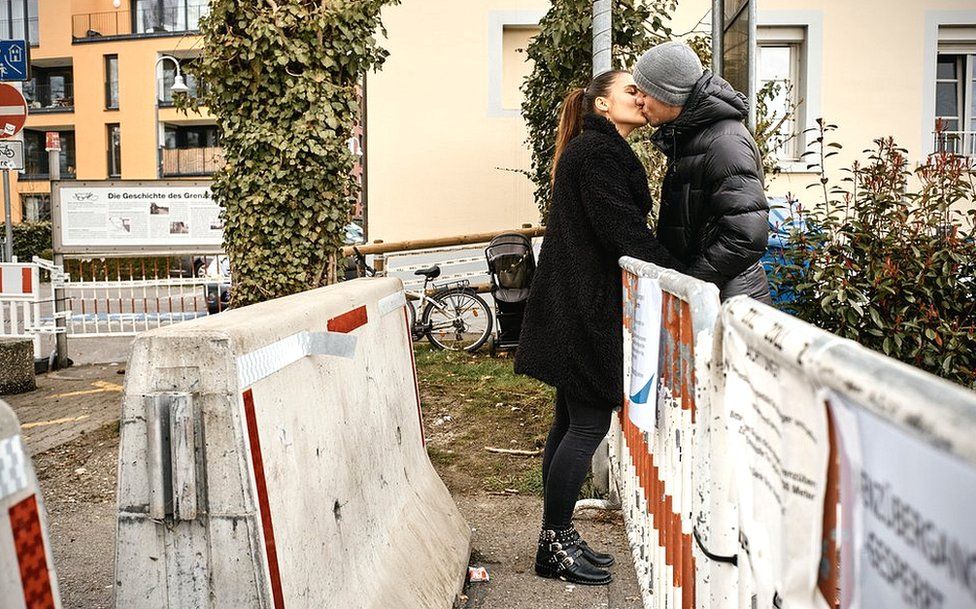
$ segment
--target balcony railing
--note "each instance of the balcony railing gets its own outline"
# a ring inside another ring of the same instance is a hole
[[[976,157],[976,131],[940,131],[934,133],[935,143],[935,151],[939,152],[972,157]]]
[[[74,104],[73,83],[70,82],[58,85],[47,84],[43,83],[39,84],[30,81],[24,83],[23,91],[30,113],[42,113],[69,112],[73,111]]]
[[[213,174],[223,164],[222,147],[200,147],[183,149],[167,148],[162,149],[162,177],[170,177],[205,176]]]
[[[73,41],[89,41],[108,38],[165,36],[199,30],[200,19],[209,13],[209,4],[205,4],[169,8],[153,7],[142,8],[135,11],[122,10],[118,11],[79,14],[73,15]]]

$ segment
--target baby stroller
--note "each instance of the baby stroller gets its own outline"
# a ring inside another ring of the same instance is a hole
[[[525,305],[529,295],[529,289],[536,266],[531,240],[525,236],[518,233],[506,233],[497,236],[491,240],[485,252],[491,281],[491,292],[494,299],[498,331],[488,344],[492,357],[499,351],[513,350],[517,347],[522,324]]]

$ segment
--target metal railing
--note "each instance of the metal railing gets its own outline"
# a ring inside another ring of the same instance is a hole
[[[151,7],[141,8],[133,12],[126,10],[77,14],[72,16],[72,35],[74,40],[85,40],[126,36],[158,36],[199,30],[199,21],[209,13],[209,3],[168,8],[164,7]]]
[[[965,156],[976,157],[976,131],[938,131],[933,132],[934,140],[934,148],[935,152],[953,154]]]
[[[222,147],[199,147],[180,149],[166,148],[162,149],[162,177],[200,176],[211,175],[223,165]]]
[[[24,82],[23,92],[28,105],[29,111],[34,113],[43,112],[72,111],[74,106],[74,97],[73,82],[68,82],[58,85],[47,83],[39,84],[33,81]]]

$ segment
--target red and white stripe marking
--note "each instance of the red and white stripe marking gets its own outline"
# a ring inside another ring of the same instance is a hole
[[[0,264],[0,297],[21,296],[32,296],[37,287],[36,282],[34,277],[36,269],[35,265],[27,264],[6,263],[8,264]]]

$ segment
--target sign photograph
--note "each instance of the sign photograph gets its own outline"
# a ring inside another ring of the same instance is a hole
[[[57,194],[52,201],[55,205],[56,234],[63,249],[94,247],[104,248],[177,247],[193,246],[220,247],[222,240],[222,222],[219,217],[220,207],[214,203],[209,185],[196,182],[121,182],[111,183],[70,182],[58,185]]]

